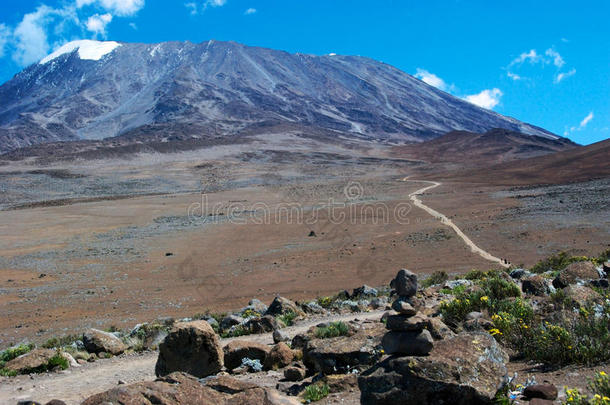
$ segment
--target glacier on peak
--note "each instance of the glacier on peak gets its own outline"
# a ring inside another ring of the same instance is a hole
[[[87,60],[99,60],[105,55],[110,53],[118,47],[122,45],[117,42],[110,41],[80,40],[67,43],[62,46],[49,55],[42,59],[39,63],[41,64],[45,64],[64,54],[70,53],[77,49],[80,59]]]

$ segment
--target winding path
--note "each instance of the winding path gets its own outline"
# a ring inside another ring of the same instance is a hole
[[[433,181],[419,180],[409,180],[407,176],[401,180],[405,182],[411,182],[428,183],[430,185],[417,190],[409,194],[410,199],[414,205],[424,210],[437,219],[439,219],[441,223],[452,228],[459,237],[464,241],[467,246],[469,246],[472,252],[477,254],[487,260],[495,262],[504,267],[509,267],[509,265],[504,263],[500,258],[493,256],[493,255],[477,246],[462,230],[443,214],[425,205],[418,197],[420,195],[431,189],[435,188],[441,185],[442,183]]]

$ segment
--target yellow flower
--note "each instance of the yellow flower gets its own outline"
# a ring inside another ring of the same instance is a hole
[[[502,335],[502,333],[499,329],[495,328],[491,328],[493,329],[489,329],[491,330],[489,331],[491,335]]]
[[[608,375],[605,373],[607,372],[602,371],[601,372],[600,370],[599,375],[604,376]]]
[[[488,296],[481,296],[480,298],[481,302],[488,302],[489,298]]]

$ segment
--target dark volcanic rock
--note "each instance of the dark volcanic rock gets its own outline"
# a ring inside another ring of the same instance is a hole
[[[303,313],[296,304],[292,301],[286,298],[278,296],[273,300],[268,309],[265,315],[278,316],[286,314],[292,312],[302,316]]]
[[[407,356],[422,356],[427,354],[432,350],[434,343],[430,332],[426,330],[420,331],[405,332],[393,331],[387,333],[383,336],[382,343],[384,349],[387,354],[395,354]]]
[[[525,293],[538,296],[545,296],[550,292],[548,284],[546,279],[539,275],[535,275],[530,277],[524,278],[522,281],[522,291]]]
[[[254,360],[259,360],[261,364],[265,364],[266,359],[272,349],[269,346],[259,343],[241,340],[233,340],[224,347],[224,362],[227,369],[232,370],[242,365],[242,359],[247,358]]]
[[[365,405],[398,404],[479,405],[492,405],[495,394],[506,382],[507,371],[505,364],[508,360],[506,353],[502,350],[493,337],[485,333],[463,333],[455,337],[437,342],[428,357],[390,357],[362,374],[358,381],[361,392],[361,403]]]
[[[588,261],[581,262],[576,262],[569,265],[559,273],[557,277],[553,281],[553,286],[556,288],[565,288],[579,280],[583,280],[585,281],[599,279],[599,274],[594,264]]]
[[[406,298],[414,296],[416,294],[418,285],[417,282],[417,275],[410,271],[405,269],[401,269],[397,274],[397,276],[391,281],[390,285],[397,293],[401,297],[406,297]]]
[[[537,384],[529,386],[524,389],[523,394],[526,398],[538,398],[550,400],[554,400],[558,397],[558,392],[557,387],[551,384]]]
[[[155,370],[157,376],[164,376],[176,371],[182,371],[197,377],[204,377],[215,374],[221,370],[223,365],[223,354],[218,336],[206,321],[194,321],[192,322],[176,324],[165,339],[159,346],[159,355]]]

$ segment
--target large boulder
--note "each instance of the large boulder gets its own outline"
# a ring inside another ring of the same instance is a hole
[[[428,318],[420,314],[411,317],[407,317],[402,315],[391,315],[387,317],[386,325],[387,329],[394,331],[420,331],[426,328],[428,324]]]
[[[265,315],[277,316],[284,315],[288,313],[292,312],[301,316],[303,313],[296,304],[292,301],[286,298],[280,296],[276,296],[272,302],[265,313]]]
[[[128,347],[118,338],[113,334],[95,329],[90,329],[83,334],[83,342],[87,351],[91,353],[98,353],[103,352],[118,355],[124,352]]]
[[[220,324],[220,328],[223,330],[229,330],[231,327],[239,325],[243,323],[244,323],[244,319],[236,315],[228,315],[221,320]]]
[[[55,350],[47,349],[35,349],[31,351],[15,358],[6,363],[4,367],[9,370],[16,372],[19,374],[23,374],[38,370],[46,366],[51,358],[55,356],[57,352]]]
[[[223,368],[223,353],[218,336],[206,321],[194,321],[176,324],[165,339],[159,346],[159,355],[155,370],[157,376],[164,376],[176,371],[181,371],[202,378],[217,373]]]
[[[419,331],[390,331],[383,336],[382,342],[383,348],[387,354],[398,354],[408,356],[422,356],[427,354],[432,350],[434,343],[432,336],[428,330],[423,330]]]
[[[296,405],[300,403],[295,400],[284,396],[274,389],[260,387],[254,384],[240,381],[227,376],[215,377],[200,381],[192,376],[182,373],[172,373],[153,382],[142,382],[130,385],[122,385],[102,393],[89,397],[81,405],[97,405],[112,404],[135,405],[155,404],[162,405],[182,405],[203,404],[230,405],[234,404],[243,405]]]
[[[602,296],[594,290],[588,287],[579,285],[571,285],[563,290],[565,294],[565,298],[575,306],[580,307],[584,307],[592,303],[601,303],[603,300]]]
[[[506,353],[502,350],[493,337],[485,333],[463,333],[457,336],[437,342],[428,357],[390,357],[363,373],[359,379],[359,385],[361,392],[361,403],[365,405],[398,404],[428,404],[485,405],[492,404],[496,393],[507,382],[507,370],[505,365],[508,360]]]
[[[576,283],[579,280],[587,281],[599,279],[600,275],[593,263],[588,261],[581,262],[576,262],[569,265],[559,273],[553,281],[553,286],[556,288],[565,288],[572,284]]]
[[[242,359],[247,358],[253,360],[259,360],[261,364],[265,364],[266,359],[272,349],[268,346],[260,343],[241,340],[233,340],[224,347],[224,360],[225,366],[228,370],[232,370],[242,365]]]
[[[415,295],[417,291],[418,284],[417,283],[417,275],[410,271],[405,269],[401,269],[397,274],[395,278],[390,282],[390,287],[394,289],[400,297],[410,297]]]
[[[381,341],[381,337],[384,331],[383,324],[379,323],[369,328],[359,330],[354,335],[323,339],[313,339],[308,342],[304,351],[304,360],[306,365],[318,372],[329,374],[345,373],[355,368],[365,368],[375,363],[380,357]]]
[[[294,357],[294,353],[287,344],[281,342],[275,346],[271,349],[269,353],[266,357],[264,365],[266,369],[278,369],[283,368],[289,365],[293,361]]]
[[[550,294],[550,289],[546,279],[539,275],[533,275],[535,276],[525,277],[522,280],[522,291],[527,294],[538,296],[544,296]]]

